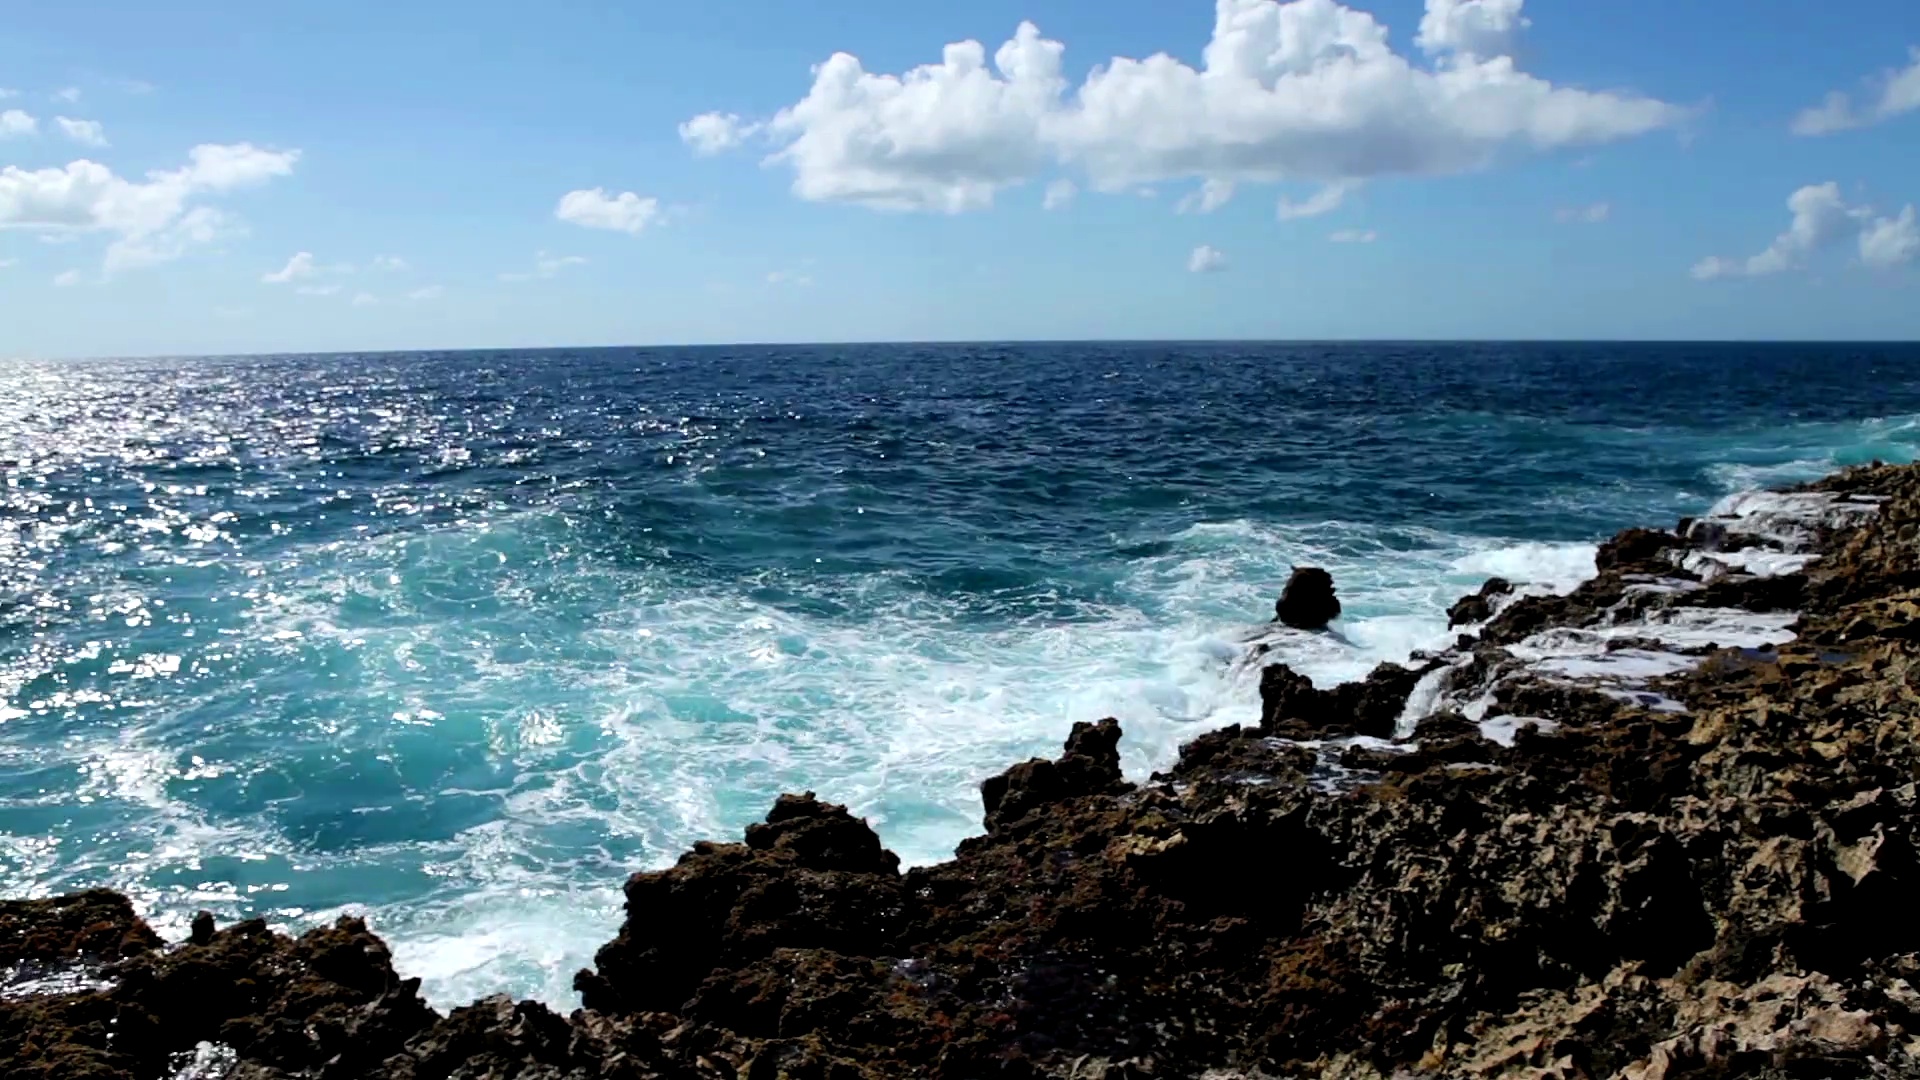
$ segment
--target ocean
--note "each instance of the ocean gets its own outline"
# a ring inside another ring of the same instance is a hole
[[[1054,752],[1073,721],[1118,716],[1128,771],[1142,778],[1201,730],[1258,719],[1257,672],[1241,660],[1293,564],[1330,568],[1347,607],[1338,636],[1287,636],[1278,656],[1323,684],[1447,641],[1445,606],[1492,574],[1564,589],[1589,574],[1596,541],[1632,523],[1668,524],[1736,490],[1808,479],[1848,463],[1912,460],[1920,442],[1920,347],[1899,345],[1191,344],[1144,343],[623,349],[0,363],[0,896],[40,896],[103,884],[127,891],[162,932],[179,938],[197,909],[298,930],[349,912],[365,915],[441,1007],[499,991],[571,1006],[570,977],[617,928],[625,876],[669,863],[697,838],[733,839],[782,792],[812,790],[865,816],[909,865],[938,861],[979,826],[978,782],[1019,759]]]

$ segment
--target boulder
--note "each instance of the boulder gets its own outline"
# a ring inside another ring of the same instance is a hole
[[[1331,573],[1319,567],[1296,567],[1276,604],[1276,621],[1294,629],[1309,630],[1322,630],[1342,613]]]

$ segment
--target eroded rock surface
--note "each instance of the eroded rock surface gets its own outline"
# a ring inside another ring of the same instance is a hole
[[[492,998],[439,1017],[392,968],[384,945],[351,919],[292,940],[244,923],[165,949],[110,893],[0,908],[0,946],[41,964],[92,957],[108,988],[0,999],[0,1057],[8,1077],[161,1078],[177,1054],[214,1046],[231,1078],[876,1080],[895,1077],[1540,1078],[1904,1077],[1920,1071],[1920,630],[1920,472],[1872,467],[1791,492],[1738,498],[1672,531],[1633,530],[1602,549],[1593,579],[1565,596],[1490,586],[1458,622],[1480,630],[1446,652],[1326,689],[1277,664],[1265,673],[1261,725],[1201,734],[1168,770],[1139,785],[1121,776],[1116,723],[1076,724],[1061,757],[1021,763],[982,785],[986,830],[945,863],[904,873],[865,822],[811,795],[783,797],[741,843],[701,843],[673,866],[628,881],[626,923],[578,980],[585,1008],[563,1017],[540,1005]]]

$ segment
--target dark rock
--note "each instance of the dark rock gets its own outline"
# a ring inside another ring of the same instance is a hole
[[[105,890],[96,890],[41,900],[0,900],[0,969],[15,967],[24,963],[44,964],[81,959],[112,961],[139,955],[160,947],[164,942],[135,912],[130,901],[121,894]]]
[[[1071,798],[1123,792],[1128,786],[1122,776],[1118,747],[1121,730],[1118,722],[1110,718],[1095,724],[1075,723],[1060,759],[1032,759],[984,782],[981,787],[985,813],[984,826],[989,833],[1019,821],[1037,809]]]
[[[763,825],[752,827],[747,844],[700,843],[670,869],[633,875],[626,884],[627,916],[615,940],[597,951],[594,969],[580,972],[574,981],[587,1008],[606,1012],[678,1009],[717,968],[755,961],[780,948],[826,948],[852,955],[884,954],[898,929],[903,902],[897,856],[883,849],[869,827],[840,806],[822,803],[808,796],[782,796]]]
[[[1671,571],[1671,566],[1660,561],[1662,553],[1669,549],[1684,547],[1685,543],[1680,536],[1665,531],[1635,528],[1623,531],[1600,546],[1595,558],[1596,568],[1602,572],[1620,572],[1639,571],[1652,572]]]
[[[1478,592],[1462,598],[1449,607],[1449,628],[1485,622],[1493,616],[1492,602],[1495,597],[1511,594],[1516,586],[1504,578],[1495,577],[1489,579]]]
[[[201,911],[192,919],[190,927],[190,940],[193,945],[205,945],[211,942],[216,931],[215,917],[209,912]]]
[[[1404,709],[1406,699],[1427,668],[1411,669],[1383,663],[1360,682],[1339,685],[1329,690],[1318,690],[1311,680],[1284,665],[1271,665],[1263,671],[1261,686],[1262,711],[1261,732],[1295,739],[1312,739],[1342,735],[1391,736]]]
[[[1315,631],[1324,629],[1342,613],[1332,577],[1325,569],[1314,567],[1297,567],[1293,571],[1276,605],[1276,621],[1295,629]]]

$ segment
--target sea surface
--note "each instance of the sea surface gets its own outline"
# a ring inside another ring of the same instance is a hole
[[[1444,607],[1493,573],[1566,589],[1590,572],[1595,541],[1631,523],[1668,523],[1735,490],[1810,478],[1847,463],[1911,460],[1920,444],[1920,346],[1090,344],[775,347],[0,363],[0,896],[43,895],[101,884],[127,890],[171,937],[201,908],[298,930],[346,912],[365,914],[438,1005],[501,991],[571,1005],[570,977],[617,928],[624,877],[669,863],[697,838],[734,838],[783,791],[813,790],[866,816],[910,865],[939,860],[979,827],[978,781],[1017,760],[1054,751],[1074,720],[1120,717],[1127,768],[1142,777],[1203,729],[1257,718],[1256,673],[1237,663],[1293,563],[1331,568],[1347,606],[1340,639],[1297,635],[1281,656],[1323,683],[1446,640]]]

